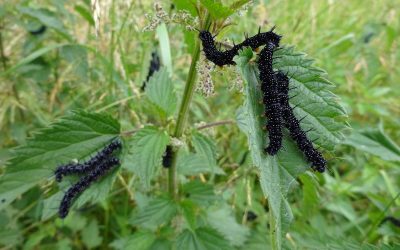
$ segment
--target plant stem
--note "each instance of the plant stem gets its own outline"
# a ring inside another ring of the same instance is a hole
[[[272,206],[271,208],[270,200],[268,200],[269,208],[270,219],[269,223],[270,227],[270,246],[272,250],[275,250],[280,249],[280,246],[278,246],[278,241],[277,237],[280,237],[276,231],[276,221],[274,215],[272,211]]]
[[[192,59],[188,75],[186,82],[182,100],[180,106],[178,115],[177,122],[173,136],[176,138],[181,138],[184,132],[186,122],[188,114],[190,103],[192,99],[194,93],[197,73],[196,68],[197,63],[199,59],[200,53],[200,43],[198,39],[196,39],[195,46],[191,57]],[[175,148],[172,155],[172,163],[169,169],[168,178],[169,180],[168,185],[169,193],[174,199],[178,199],[178,184],[176,164],[177,159],[177,155],[179,148]],[[209,14],[208,13],[202,25],[202,29],[208,25],[211,21]]]
[[[3,43],[2,31],[3,27],[2,29],[2,25],[0,22],[0,55],[4,71],[6,71],[7,67],[7,61],[4,50]]]

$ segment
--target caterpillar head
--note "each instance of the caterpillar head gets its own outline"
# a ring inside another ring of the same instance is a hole
[[[205,31],[200,31],[199,36],[200,40],[203,42],[209,43],[213,43],[213,38],[212,34],[208,31],[204,30]]]

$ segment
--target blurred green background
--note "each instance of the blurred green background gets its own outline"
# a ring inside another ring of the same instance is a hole
[[[304,179],[301,189],[293,192],[292,199],[295,222],[287,235],[288,247],[303,249],[325,249],[325,242],[340,243],[347,242],[354,248],[361,243],[380,244],[400,244],[400,228],[390,223],[379,224],[385,216],[400,218],[400,84],[400,41],[400,1],[386,0],[351,0],[347,1],[325,0],[255,1],[242,16],[234,15],[231,19],[233,25],[218,37],[238,41],[243,38],[243,32],[256,33],[260,24],[266,30],[275,25],[278,33],[283,35],[282,43],[292,45],[316,59],[316,65],[326,70],[337,87],[334,91],[349,114],[348,122],[352,128],[334,152],[328,155],[330,172],[322,177],[318,189]],[[140,87],[147,74],[151,52],[159,46],[155,32],[141,32],[148,23],[145,13],[154,13],[152,0],[115,0],[99,1],[100,22],[94,22],[90,1],[68,1],[60,0],[22,1],[3,1],[0,6],[0,146],[0,166],[4,166],[10,155],[9,149],[22,143],[38,129],[45,126],[70,110],[82,108],[87,110],[108,112],[121,121],[124,131],[153,121],[146,114],[147,108],[138,101],[141,97]],[[76,214],[63,221],[55,218],[41,220],[42,203],[49,188],[44,185],[30,191],[10,206],[0,212],[0,246],[5,249],[20,248],[29,249],[118,248],[118,239],[130,235],[133,229],[125,223],[134,204],[127,192],[89,209],[90,213]],[[242,102],[241,92],[230,89],[227,83],[232,80],[232,72],[226,69],[214,75],[215,95],[207,98],[196,93],[190,118],[192,124],[234,119],[233,115]],[[217,140],[220,167],[227,169],[229,174],[215,181],[217,187],[222,186],[237,173],[229,170],[246,158],[246,140],[234,124],[209,131]],[[177,25],[168,25],[172,57],[173,79],[180,95],[186,78],[190,57],[188,51],[194,37]],[[248,227],[263,228],[249,240],[248,249],[262,249],[262,234],[266,231],[262,203],[251,208],[261,217]],[[246,199],[246,184],[260,194],[259,185],[244,178],[231,188],[237,199]],[[232,205],[239,220],[247,208],[239,206],[234,199]],[[48,28],[41,34],[31,34],[43,25]],[[162,0],[163,6],[168,9],[171,2]],[[256,174],[252,173],[251,180],[256,180]],[[97,37],[95,23],[99,26]],[[115,191],[123,184],[117,183]]]

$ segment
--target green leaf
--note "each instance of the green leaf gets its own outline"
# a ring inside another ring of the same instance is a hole
[[[174,90],[172,81],[166,69],[167,68],[162,67],[159,71],[155,72],[151,78],[150,78],[146,88],[146,93],[150,101],[160,110],[163,115],[169,116],[173,115],[176,109],[177,103],[177,99]]]
[[[192,143],[197,154],[204,156],[207,160],[209,164],[211,167],[216,166],[217,166],[217,160],[216,162],[217,154],[217,149],[215,144],[213,140],[212,140],[208,137],[198,132],[194,132],[192,136]]]
[[[197,15],[197,12],[195,7],[196,5],[196,0],[173,0],[173,3],[176,5],[177,9],[181,10],[185,10],[189,11],[192,15]]]
[[[83,111],[75,111],[69,115],[64,117],[39,133],[34,138],[28,139],[26,145],[16,148],[13,159],[9,163],[5,174],[0,177],[0,200],[5,200],[0,205],[0,209],[3,208],[24,192],[40,182],[53,175],[53,172],[57,165],[67,163],[74,159],[83,159],[96,152],[118,136],[120,132],[120,126],[118,122],[108,115],[96,113],[90,113]]]
[[[71,66],[75,74],[84,80],[86,80],[89,71],[89,67],[87,59],[87,52],[85,47],[78,45],[67,45],[60,48],[60,57],[66,60]]]
[[[160,53],[162,65],[166,67],[170,76],[171,76],[173,72],[171,55],[170,42],[167,27],[165,23],[163,23],[158,26],[156,31],[159,41],[160,49]]]
[[[237,223],[234,216],[232,214],[231,208],[227,205],[219,207],[213,207],[207,210],[207,220],[209,224],[226,238],[230,241],[231,245],[236,246],[242,246],[246,240],[249,234],[249,229],[246,227]]]
[[[82,215],[78,213],[74,213],[69,215],[62,221],[59,222],[63,223],[60,225],[64,226],[69,229],[73,232],[76,233],[83,230],[87,225],[87,218]]]
[[[95,23],[90,10],[86,7],[78,4],[74,6],[74,10],[80,14],[91,26],[95,26]]]
[[[147,126],[137,132],[130,143],[129,152],[124,161],[124,167],[131,171],[136,173],[141,179],[145,186],[145,188],[149,188],[152,177],[154,177],[158,169],[161,169],[161,165],[162,157],[164,153],[169,142],[169,137],[167,133],[155,127]]]
[[[198,250],[202,249],[200,245],[200,243],[198,243],[197,239],[194,233],[193,233],[189,230],[185,229],[178,237],[176,243],[176,249],[179,250]]]
[[[64,194],[62,191],[60,191],[58,192],[44,200],[43,204],[43,208],[42,213],[41,220],[46,220],[50,218],[52,216],[57,213],[58,210],[57,209],[59,206],[61,201]]]
[[[209,160],[206,156],[192,153],[185,153],[183,150],[179,152],[177,162],[177,170],[179,174],[186,175],[195,175],[203,173],[225,174],[223,170],[215,165],[214,164],[210,165],[209,164]]]
[[[265,109],[258,103],[262,98],[259,88],[257,66],[249,62],[253,55],[252,50],[248,49],[242,52],[236,60],[239,69],[246,83],[246,97],[245,104],[238,110],[237,119],[239,128],[246,133],[254,165],[259,169],[261,186],[270,206],[272,229],[274,233],[273,243],[279,250],[282,246],[282,239],[288,227],[292,220],[293,216],[286,197],[291,186],[296,183],[296,177],[307,169],[307,165],[302,154],[286,134],[283,144],[285,150],[281,150],[277,156],[268,156],[264,154],[263,150],[266,143],[263,138],[267,138],[263,129],[266,120],[261,117]],[[275,53],[277,57],[275,65],[276,69],[283,71],[294,77],[290,81],[291,87],[295,86],[301,91],[297,94],[302,97],[294,103],[300,105],[297,109],[307,113],[309,117],[305,122],[314,127],[325,141],[321,145],[331,148],[342,138],[341,130],[346,127],[334,119],[345,114],[342,108],[336,102],[336,98],[326,88],[332,84],[321,76],[323,71],[311,66],[311,60],[305,58],[304,54],[295,53],[292,48],[284,48]],[[314,138],[311,132],[309,137]],[[307,125],[302,127],[306,129]]]
[[[15,246],[15,243],[18,242],[22,242],[23,238],[21,233],[19,230],[6,228],[0,228],[0,245],[4,246],[9,246],[10,249],[12,249],[12,246]]]
[[[148,250],[155,240],[156,239],[154,233],[153,233],[149,231],[138,231],[133,234],[133,235],[129,237],[123,238],[113,241],[110,245],[112,248],[120,250]]]
[[[196,227],[196,206],[192,201],[188,200],[184,200],[180,202],[180,206],[183,216],[185,219],[190,229],[194,230]]]
[[[245,245],[239,248],[241,250],[262,250],[266,249],[266,246],[270,246],[269,237],[267,229],[264,225],[258,225],[258,227],[251,230],[249,237]]]
[[[225,19],[234,13],[234,10],[227,6],[224,6],[220,1],[212,0],[200,0],[201,5],[203,5],[208,11],[214,20],[221,19]]]
[[[150,229],[155,229],[161,225],[167,223],[176,215],[177,211],[177,205],[174,200],[169,197],[158,197],[153,199],[145,206],[141,209],[139,209],[138,213],[134,215],[130,222],[134,225],[140,225],[143,227]]]
[[[338,102],[338,98],[330,91],[334,86],[330,81],[325,78],[326,74],[324,70],[317,68],[312,65],[315,60],[307,58],[306,54],[302,53],[296,52],[293,47],[287,47],[279,50],[274,53],[274,68],[290,75],[290,96],[296,96],[289,101],[294,106],[298,106],[294,110],[296,117],[301,118],[306,116],[301,125],[304,130],[314,129],[308,133],[309,138],[313,139],[318,138],[315,143],[327,150],[333,150],[335,146],[343,141],[344,137],[342,131],[347,128],[346,123],[338,121],[347,115],[342,107]]]
[[[28,7],[18,7],[18,11],[22,14],[36,19],[40,21],[40,22],[48,27],[52,28],[67,39],[72,40],[71,36],[68,33],[63,24],[56,14],[51,11],[47,9],[36,9]]]
[[[149,249],[150,250],[172,250],[172,242],[170,240],[164,239],[156,239]]]
[[[195,175],[203,173],[225,174],[223,170],[217,166],[216,155],[216,147],[214,142],[209,138],[202,134],[198,132],[194,131],[192,135],[192,143],[196,153],[191,153],[181,150],[178,155],[177,164],[178,173],[185,175]]]
[[[359,150],[379,157],[387,161],[400,161],[400,147],[389,137],[384,133],[383,129],[370,129],[364,130],[359,132],[355,131],[352,132],[351,136],[348,137],[344,144],[349,145]]]
[[[316,211],[318,208],[319,200],[319,196],[317,188],[317,181],[312,175],[308,173],[305,173],[299,176],[299,177],[302,183],[303,193],[302,205],[301,208],[304,214],[307,218],[312,216]]]
[[[209,250],[213,250],[213,249],[217,250],[232,249],[232,247],[225,238],[221,236],[218,232],[211,228],[203,227],[195,230],[198,239],[205,247],[205,249]]]
[[[100,246],[103,240],[101,236],[100,236],[98,223],[97,220],[92,220],[87,227],[84,228],[81,234],[82,234],[82,240],[85,245],[88,249],[91,249]]]
[[[19,61],[11,67],[8,69],[0,73],[0,76],[2,76],[10,73],[14,71],[18,68],[33,61],[34,60],[47,53],[50,51],[69,45],[70,44],[53,44],[39,49],[33,52]]]
[[[230,9],[235,11],[242,7],[244,5],[250,2],[250,0],[238,0],[236,1],[230,5]]]
[[[216,201],[218,198],[215,194],[214,190],[212,185],[200,182],[201,181],[193,181],[186,183],[182,188],[182,192],[186,198],[187,198],[195,203],[199,204],[200,206],[204,206]]]
[[[176,244],[176,249],[179,250],[228,250],[232,249],[227,240],[222,237],[218,232],[211,228],[202,227],[195,230],[196,231],[185,230],[178,236]]]

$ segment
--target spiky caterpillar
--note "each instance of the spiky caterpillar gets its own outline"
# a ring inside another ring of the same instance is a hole
[[[200,31],[199,37],[202,42],[203,49],[205,54],[206,58],[211,61],[215,64],[219,66],[230,65],[235,65],[233,58],[237,55],[239,50],[243,49],[245,47],[250,47],[254,50],[261,46],[271,43],[278,47],[281,37],[273,32],[274,28],[273,27],[270,31],[261,33],[261,31],[259,28],[258,34],[252,37],[248,37],[241,43],[237,45],[234,45],[232,49],[227,50],[223,51],[218,50],[215,44],[214,38],[209,31]]]
[[[173,152],[171,144],[170,146],[169,144],[166,148],[166,150],[163,156],[162,160],[162,164],[164,168],[170,168],[172,164],[172,156]]]
[[[300,151],[302,151],[306,158],[312,165],[313,170],[320,172],[324,172],[326,167],[327,163],[320,152],[314,148],[312,143],[307,136],[305,131],[303,131],[300,125],[300,121],[296,118],[293,112],[293,108],[289,105],[289,78],[285,74],[281,72],[276,72],[276,78],[279,83],[279,97],[282,109],[282,115],[285,125],[288,129],[291,137],[296,143]]]
[[[117,158],[112,157],[107,159],[101,163],[97,166],[90,172],[67,190],[62,199],[60,204],[58,213],[60,218],[65,218],[68,214],[70,209],[77,197],[87,189],[90,185],[101,177],[108,173],[114,166],[121,164]]]
[[[105,147],[93,157],[87,161],[83,163],[79,163],[75,164],[71,163],[64,165],[59,166],[55,171],[55,178],[57,182],[60,182],[64,176],[75,174],[82,174],[87,173],[89,172],[107,158],[111,156],[112,153],[116,150],[121,148],[121,141],[117,140],[110,143],[110,144]]]
[[[158,51],[153,51],[151,55],[152,55],[152,60],[151,58],[148,74],[145,81],[143,83],[141,87],[141,91],[144,91],[146,87],[146,84],[149,80],[152,75],[160,69],[160,65],[161,65],[159,56],[157,52]]]
[[[265,109],[265,114],[267,118],[267,123],[266,128],[268,129],[269,145],[265,148],[265,152],[271,155],[275,155],[278,152],[282,145],[282,137],[283,139],[282,128],[283,125],[282,120],[282,110],[280,101],[279,96],[279,83],[275,77],[272,64],[273,56],[273,52],[276,47],[275,43],[269,42],[261,51],[259,56],[258,65],[260,75],[259,75],[261,83],[261,90],[263,94],[263,102]]]

